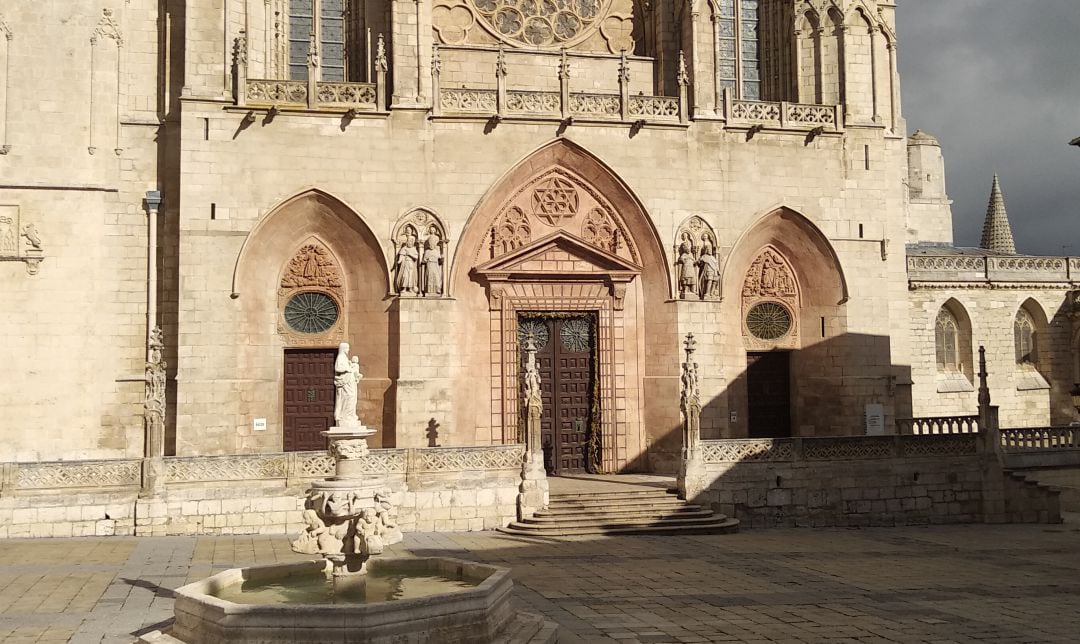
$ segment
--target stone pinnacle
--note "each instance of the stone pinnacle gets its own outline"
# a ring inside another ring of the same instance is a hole
[[[991,193],[988,205],[980,246],[983,249],[1005,254],[1016,254],[1016,248],[1003,197],[998,176],[995,173]]]

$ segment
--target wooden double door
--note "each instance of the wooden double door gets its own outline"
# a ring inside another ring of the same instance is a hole
[[[334,376],[334,363],[337,353],[336,349],[286,349],[284,367],[283,451],[315,451],[327,449],[327,443],[321,432],[329,430],[334,424],[335,397]]]
[[[747,353],[747,380],[749,423],[749,437],[754,438],[782,438],[791,436],[790,381],[790,352],[773,351]]]
[[[598,412],[595,370],[596,320],[593,314],[546,314],[542,316],[523,314],[519,319],[519,339],[523,350],[526,342],[532,341],[537,350],[536,358],[540,375],[543,406],[541,421],[541,443],[544,448],[546,468],[549,474],[555,475],[586,472],[589,468],[589,454],[592,431],[593,414]]]

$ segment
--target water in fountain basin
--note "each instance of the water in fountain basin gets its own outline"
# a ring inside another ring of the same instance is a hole
[[[343,584],[341,578],[335,580],[322,575],[288,576],[275,579],[249,580],[222,588],[213,595],[221,599],[240,604],[353,604],[400,600],[453,592],[474,587],[482,581],[450,577],[438,573],[420,574],[413,570],[396,570],[392,567],[382,566],[377,570],[361,575],[346,577],[347,582]]]

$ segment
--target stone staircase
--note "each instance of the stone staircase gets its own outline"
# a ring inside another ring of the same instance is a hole
[[[551,495],[548,509],[537,512],[534,517],[515,522],[499,530],[509,534],[531,536],[559,536],[609,534],[616,535],[651,534],[717,534],[738,532],[738,520],[680,500],[674,490],[651,489],[564,493]]]

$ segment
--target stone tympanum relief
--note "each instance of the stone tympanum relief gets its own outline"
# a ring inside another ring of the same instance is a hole
[[[746,273],[741,294],[742,302],[744,339],[750,349],[797,348],[799,343],[797,312],[799,305],[799,294],[798,283],[790,262],[771,245],[761,251]]]
[[[585,181],[568,171],[558,168],[543,173],[517,190],[501,207],[476,258],[478,264],[500,257],[559,230],[567,231],[593,246],[632,262],[638,262],[637,251],[627,234],[625,226],[609,203]]]
[[[677,231],[675,248],[677,289],[680,299],[691,299],[712,300],[719,299],[719,283],[720,269],[716,243],[716,234],[708,224],[701,217],[693,216],[683,223]]]
[[[435,215],[425,210],[413,210],[398,222],[393,234],[394,255],[393,259],[394,279],[394,291],[400,296],[438,297],[445,294],[446,263],[448,240],[445,226]]]
[[[432,13],[432,22],[437,42],[446,45],[500,45],[528,49],[559,49],[616,54],[623,52],[634,54],[633,21],[634,3],[630,0],[436,0]]]
[[[339,263],[325,244],[314,238],[309,238],[297,250],[283,268],[279,282],[278,301],[280,312],[279,329],[290,346],[305,346],[324,345],[330,342],[340,341],[344,327],[344,281]]]

